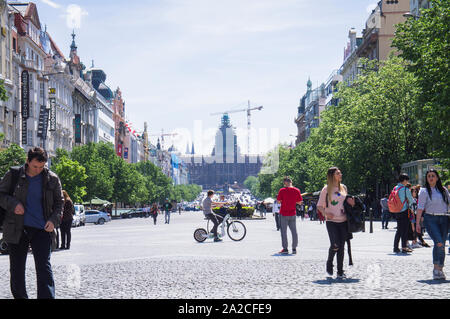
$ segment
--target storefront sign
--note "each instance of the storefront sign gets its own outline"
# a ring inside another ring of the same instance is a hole
[[[49,131],[56,131],[56,98],[51,98],[49,99],[50,103],[50,109],[49,122],[50,120],[49,127]]]
[[[75,114],[75,129],[74,133],[75,137],[75,143],[81,143],[81,114]]]
[[[48,124],[49,116],[49,111],[46,107],[45,105],[41,105],[40,109],[38,126],[37,135],[39,137],[46,139],[47,135]]]
[[[21,89],[22,93],[21,97],[22,101],[21,109],[22,113],[22,118],[27,119],[29,118],[29,75],[28,71],[23,71],[21,77]]]
[[[27,133],[27,119],[23,118],[22,119],[22,143],[23,145],[27,145],[28,144],[27,135],[28,131]]]

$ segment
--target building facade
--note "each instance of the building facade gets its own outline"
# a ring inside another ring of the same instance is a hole
[[[4,148],[10,147],[11,143],[19,144],[18,123],[20,110],[15,100],[17,92],[16,92],[14,80],[13,55],[11,44],[12,44],[12,35],[14,24],[14,20],[10,19],[9,8],[5,0],[1,0],[0,3],[0,56],[0,81],[2,81],[6,90],[7,101],[0,101],[0,132],[4,133],[4,138],[1,147]]]
[[[363,57],[368,59],[381,61],[386,60],[391,52],[396,50],[392,46],[392,40],[395,35],[395,25],[402,23],[407,19],[403,15],[410,11],[410,4],[409,0],[383,0],[378,2],[377,7],[372,12],[366,21],[365,28],[362,33],[362,41],[357,50],[358,57]]]
[[[205,189],[223,189],[227,190],[229,186],[237,184],[242,186],[245,179],[249,176],[257,176],[261,169],[264,158],[258,155],[250,156],[241,154],[239,146],[237,144],[237,137],[231,124],[229,117],[226,113],[222,118],[221,123],[216,135],[214,148],[210,156],[206,156],[191,154],[181,157],[181,160],[186,163],[189,179],[189,183],[200,185]]]

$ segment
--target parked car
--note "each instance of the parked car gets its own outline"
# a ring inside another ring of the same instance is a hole
[[[110,214],[96,210],[87,210],[86,212],[85,210],[86,219],[86,223],[90,223],[99,224],[101,225],[112,220]]]
[[[84,226],[86,222],[85,209],[84,205],[74,205],[75,213],[73,217],[74,217],[72,223],[72,227]]]

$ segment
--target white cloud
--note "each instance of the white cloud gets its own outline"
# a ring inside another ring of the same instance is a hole
[[[73,29],[77,29],[81,28],[82,17],[88,15],[88,12],[79,6],[75,4],[71,4],[67,7],[65,16],[66,18],[66,24],[68,28]]]
[[[44,3],[56,9],[60,8],[62,6],[50,0],[40,0]]]

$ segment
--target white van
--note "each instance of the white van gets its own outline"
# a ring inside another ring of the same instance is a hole
[[[85,209],[84,205],[74,205],[75,214],[74,214],[73,218],[72,227],[84,226],[86,221],[85,210]]]

